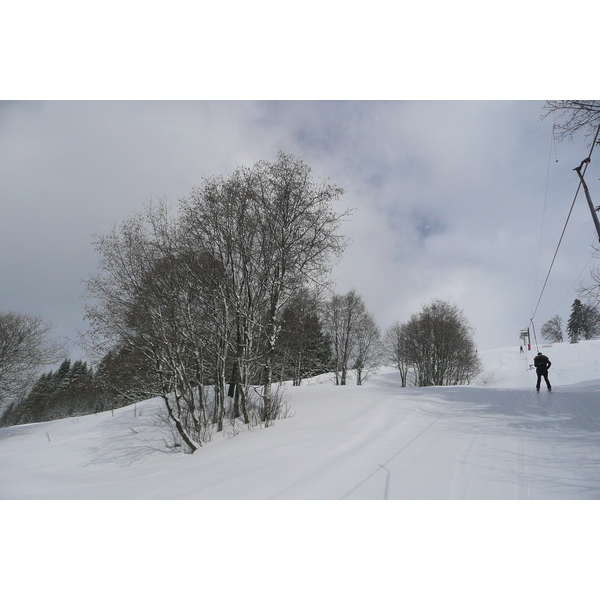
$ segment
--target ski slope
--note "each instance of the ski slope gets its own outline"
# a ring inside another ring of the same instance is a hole
[[[333,386],[326,375],[285,391],[294,415],[268,428],[241,431],[235,436],[219,435],[191,456],[172,449],[169,427],[157,420],[158,399],[107,413],[0,429],[0,499],[218,499],[419,500],[600,499],[600,341],[540,347],[553,363],[549,374],[555,393],[534,393],[535,373],[527,368],[534,354],[520,355],[518,346],[480,353],[485,372],[471,386],[402,389],[396,371],[385,367],[362,386]]]

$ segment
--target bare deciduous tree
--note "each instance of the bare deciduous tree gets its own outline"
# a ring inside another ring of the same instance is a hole
[[[558,343],[562,343],[564,341],[563,334],[563,322],[562,318],[558,314],[544,324],[541,329],[541,333],[544,338],[550,342]]]
[[[96,248],[100,255],[100,274],[88,280],[86,314],[91,323],[90,337],[102,355],[114,348],[130,348],[142,353],[154,371],[153,391],[163,397],[169,417],[191,452],[200,447],[214,424],[221,431],[226,415],[226,369],[231,368],[234,402],[232,418],[242,416],[247,424],[253,419],[248,412],[248,393],[251,385],[262,398],[262,423],[268,425],[280,414],[285,404],[273,389],[273,360],[286,306],[305,286],[318,287],[325,284],[332,260],[342,252],[346,239],[337,233],[343,216],[333,210],[332,204],[344,191],[328,181],[314,182],[309,169],[301,160],[281,153],[274,164],[263,161],[250,168],[239,167],[231,176],[208,179],[181,203],[177,219],[171,218],[164,203],[148,208],[97,239]],[[210,414],[202,386],[209,379],[214,392]]]
[[[264,307],[264,288],[260,262],[261,237],[252,179],[245,168],[239,168],[228,179],[220,176],[204,180],[202,185],[192,191],[190,197],[181,201],[182,224],[191,246],[210,256],[222,266],[223,277],[218,286],[219,293],[214,298],[215,314],[221,314],[217,330],[220,334],[216,383],[219,397],[223,397],[226,361],[229,354],[232,359],[232,367],[230,393],[234,398],[234,417],[242,416],[247,424],[250,418],[247,411],[247,402],[250,384],[255,381],[255,376],[262,311]]]
[[[406,325],[406,360],[415,371],[416,385],[421,387],[436,385],[457,385],[467,383],[482,370],[472,337],[472,329],[461,311],[455,306],[443,301],[436,300],[424,307],[418,315],[413,315]]]
[[[357,325],[355,350],[354,357],[353,368],[356,372],[356,381],[357,385],[362,385],[368,378],[374,369],[380,366],[381,361],[383,354],[383,350],[380,327],[376,324],[373,314],[366,311],[366,308]]]
[[[348,370],[354,367],[357,371],[357,384],[362,384],[364,372],[376,365],[380,356],[380,332],[371,314],[367,311],[364,301],[354,289],[344,295],[333,295],[325,307],[325,321],[328,334],[331,340],[335,374],[335,385],[346,385]]]
[[[275,163],[260,161],[250,168],[240,167],[228,178],[217,177],[203,182],[182,205],[185,220],[196,245],[217,258],[224,267],[226,282],[226,301],[235,324],[236,340],[234,370],[240,387],[247,383],[249,365],[259,363],[262,371],[264,422],[269,423],[272,419],[271,389],[273,382],[273,362],[285,308],[304,287],[318,287],[325,285],[333,258],[341,254],[347,240],[337,232],[346,213],[338,214],[332,206],[345,190],[328,181],[315,181],[308,166],[300,159],[280,152]]]
[[[169,219],[166,203],[159,203],[126,220],[107,234],[97,237],[95,245],[100,257],[100,274],[87,280],[86,318],[90,321],[89,340],[101,356],[116,348],[128,349],[145,359],[154,376],[144,380],[148,397],[159,394],[164,401],[167,412],[188,448],[193,452],[210,437],[210,421],[203,392],[205,357],[213,338],[209,331],[211,299],[215,296],[209,284],[219,267],[210,258],[189,252],[181,240],[174,222]]]
[[[354,350],[357,306],[359,297],[355,290],[351,290],[347,295],[334,294],[325,307],[325,322],[331,341],[336,385],[346,385],[350,359]]]
[[[409,367],[407,352],[407,325],[397,321],[390,326],[386,332],[384,339],[384,345],[387,356],[398,369],[400,374],[402,387],[406,387]]]
[[[555,120],[554,128],[557,139],[561,140],[566,138],[571,139],[578,132],[583,132],[586,140],[595,135],[600,123],[600,100],[566,100],[556,101],[547,101],[542,111],[542,119],[552,115]]]
[[[19,400],[29,391],[43,367],[54,364],[64,359],[66,355],[63,343],[51,337],[51,333],[54,328],[51,324],[46,323],[39,317],[25,315],[17,311],[0,312],[0,406],[7,400]]]

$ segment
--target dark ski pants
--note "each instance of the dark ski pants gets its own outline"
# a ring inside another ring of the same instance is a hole
[[[537,376],[537,380],[536,389],[538,390],[540,389],[541,379],[543,377],[547,386],[547,390],[551,390],[551,385],[548,378],[548,371],[545,369],[538,369],[536,370]]]

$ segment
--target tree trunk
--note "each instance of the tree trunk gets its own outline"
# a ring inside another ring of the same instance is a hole
[[[346,385],[347,375],[347,366],[344,364],[343,363],[341,370],[341,376],[339,385]]]
[[[177,430],[180,435],[192,453],[196,451],[202,444],[193,440],[193,439],[189,434],[179,418],[175,415],[166,396],[162,396],[165,403],[169,416],[175,424]]]
[[[272,370],[271,357],[267,354],[264,372],[263,403],[263,421],[265,422],[265,426],[269,426],[269,422],[272,418],[271,411],[272,380]]]
[[[228,391],[228,397],[233,397],[234,400],[233,405],[232,418],[237,418],[241,415],[240,406],[240,392],[239,390],[241,383],[239,359],[235,358],[232,369],[231,380]]]
[[[362,385],[362,369],[358,368],[357,371],[357,385]]]

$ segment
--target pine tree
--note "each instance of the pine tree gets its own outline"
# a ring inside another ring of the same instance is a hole
[[[300,385],[303,378],[311,377],[326,372],[330,369],[330,346],[329,341],[323,330],[323,325],[318,314],[318,301],[309,293],[302,290],[289,304],[283,312],[282,326],[279,339],[279,346],[274,359],[275,368],[281,380],[292,380],[294,385]]]
[[[567,325],[567,334],[571,343],[578,343],[582,328],[582,304],[579,299],[575,299],[572,305],[571,313]]]
[[[580,299],[576,299],[573,303],[570,317],[567,326],[567,333],[571,343],[576,343],[581,339],[588,340],[600,336],[600,313],[595,307],[581,303]]]
[[[56,383],[57,388],[67,384],[68,383],[69,375],[71,368],[71,359],[65,359],[61,364],[54,376]]]
[[[80,360],[76,360],[72,365],[68,376],[70,380],[74,380],[86,376],[88,371],[87,367],[87,363]]]
[[[583,328],[582,333],[585,340],[594,339],[600,335],[600,314],[596,308],[590,305],[582,304],[583,312]]]

